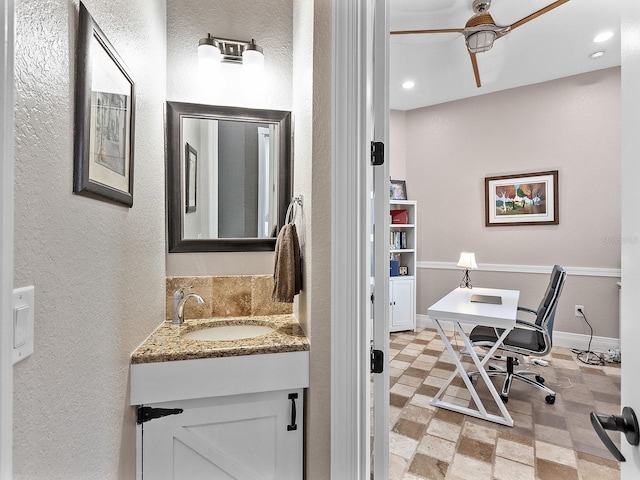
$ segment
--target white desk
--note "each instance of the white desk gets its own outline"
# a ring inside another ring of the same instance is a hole
[[[498,289],[480,288],[475,287],[471,289],[457,288],[437,302],[428,309],[428,315],[434,321],[436,328],[457,368],[431,401],[432,405],[513,427],[513,421],[500,397],[498,392],[492,383],[484,367],[503,340],[515,325],[519,295],[519,291]],[[465,346],[465,354],[469,354],[480,375],[490,392],[502,415],[500,416],[488,413],[478,395],[476,390],[460,360],[461,354],[454,350],[441,325],[442,321],[452,322],[455,330],[461,338]],[[498,341],[486,354],[482,360],[480,360],[461,324],[480,325],[496,327],[504,330]],[[461,376],[475,403],[477,410],[444,401],[440,399],[457,374]],[[502,304],[479,303],[471,302],[471,295],[482,295],[501,296]]]

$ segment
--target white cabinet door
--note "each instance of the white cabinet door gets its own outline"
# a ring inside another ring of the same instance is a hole
[[[273,480],[302,479],[303,441],[302,415],[303,409],[303,390],[270,392],[183,401],[149,405],[153,407],[184,409],[182,413],[151,420],[142,424],[142,472],[144,480],[198,480],[202,479]],[[289,398],[290,394],[298,394],[295,403]]]
[[[390,331],[415,330],[415,282],[414,278],[393,277],[390,281]]]

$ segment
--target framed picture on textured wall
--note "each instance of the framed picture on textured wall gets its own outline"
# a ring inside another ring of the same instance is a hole
[[[499,176],[485,178],[485,226],[532,225],[555,225],[559,223],[558,197],[558,171],[550,171]]]
[[[80,2],[78,44],[76,71],[74,168],[74,193],[96,197],[124,204],[131,207],[133,203],[133,166],[135,85],[127,67],[87,10],[84,4]]]

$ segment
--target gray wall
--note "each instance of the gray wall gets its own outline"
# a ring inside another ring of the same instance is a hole
[[[527,266],[550,266],[556,263],[573,268],[575,274],[569,276],[559,307],[555,328],[564,332],[589,334],[584,320],[574,316],[574,304],[583,304],[596,336],[618,338],[618,278],[612,276],[620,267],[620,68],[614,68],[406,112],[392,112],[392,152],[398,152],[391,160],[392,176],[406,174],[408,196],[419,204],[418,259],[425,267],[431,262],[457,262],[460,251],[475,251],[478,263],[513,269],[516,273],[472,272],[475,285],[516,286],[523,292],[523,301],[535,306],[547,280],[546,275],[523,273]],[[559,226],[528,226],[484,227],[484,177],[546,170],[559,170]],[[426,314],[427,309],[442,293],[457,285],[462,272],[419,268],[417,314]]]
[[[129,208],[72,194],[74,125],[73,106],[77,19],[77,0],[17,0],[16,20],[15,253],[15,287],[35,285],[35,354],[14,367],[14,479],[135,479],[135,410],[128,405],[129,365],[131,351],[164,319],[164,202],[163,99],[165,95],[165,0],[85,0],[88,9],[130,69],[136,84],[134,206]]]
[[[257,237],[258,179],[258,127],[263,125],[236,122],[219,122],[219,175],[218,179],[219,191],[219,238],[234,238]]]

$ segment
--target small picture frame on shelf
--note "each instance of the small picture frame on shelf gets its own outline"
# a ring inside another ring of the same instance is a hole
[[[406,181],[404,180],[390,180],[390,195],[392,200],[407,200]]]

